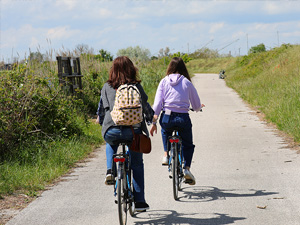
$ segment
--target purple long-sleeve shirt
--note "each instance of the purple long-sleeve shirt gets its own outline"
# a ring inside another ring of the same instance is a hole
[[[196,111],[200,111],[201,107],[201,102],[197,91],[191,82],[186,78],[182,75],[178,74],[170,74],[161,80],[157,89],[157,90],[153,107],[155,115],[159,115],[162,109],[165,110],[171,110],[172,112],[183,113],[188,113],[191,102],[192,108]]]

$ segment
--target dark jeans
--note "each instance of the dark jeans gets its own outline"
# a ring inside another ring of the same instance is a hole
[[[167,151],[168,141],[168,137],[172,136],[172,132],[168,130],[176,126],[182,128],[182,130],[178,132],[182,139],[182,148],[184,160],[185,160],[184,165],[186,167],[190,167],[192,161],[195,145],[193,144],[192,125],[190,118],[188,113],[176,113],[172,112],[168,121],[169,122],[163,122],[163,117],[165,116],[164,112],[163,112],[160,118],[161,131],[163,144],[164,146],[164,151]]]
[[[130,150],[131,164],[132,169],[133,173],[133,185],[135,201],[138,202],[145,202],[144,191],[144,173],[143,154],[141,153],[135,152]],[[107,143],[106,144],[107,169],[112,169],[113,154],[117,153],[118,145],[114,145],[113,142],[114,141],[122,139],[126,139],[131,140],[133,136],[132,131],[130,127],[119,126],[117,127],[113,127],[109,128],[105,134],[104,138]],[[135,128],[134,131],[136,133],[140,133],[142,132],[140,128]]]

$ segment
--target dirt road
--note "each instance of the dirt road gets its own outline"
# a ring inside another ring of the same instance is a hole
[[[258,118],[255,111],[251,110],[239,97],[235,92],[226,86],[224,80],[218,79],[218,74],[198,74],[193,79],[202,101],[206,106],[202,113],[191,113],[193,124],[194,141],[196,146],[193,162],[191,169],[196,178],[196,186],[185,185],[178,201],[174,201],[172,194],[172,184],[168,176],[167,168],[161,166],[162,146],[160,132],[152,139],[153,149],[151,154],[144,156],[146,187],[146,198],[151,208],[147,212],[138,214],[133,218],[128,218],[128,224],[189,224],[198,225],[205,224],[294,225],[300,225],[300,158],[296,151],[287,148],[283,138],[279,136],[276,131]],[[96,152],[96,157],[81,165],[61,182],[44,193],[10,221],[9,225],[113,225],[118,224],[117,209],[114,199],[112,187],[104,185],[105,167],[105,154],[104,147]]]

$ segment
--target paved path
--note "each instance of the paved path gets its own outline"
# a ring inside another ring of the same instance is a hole
[[[230,224],[265,225],[300,225],[300,158],[295,151],[287,148],[282,138],[278,136],[274,130],[258,119],[254,112],[246,106],[234,91],[226,87],[224,80],[219,80],[217,74],[199,74],[194,77],[193,81],[205,106],[203,113],[191,113],[193,124],[194,140],[196,147],[192,167],[192,171],[198,181],[195,186],[185,185],[179,201],[174,201],[172,195],[172,183],[168,177],[167,168],[161,166],[162,147],[160,133],[153,138],[153,152],[149,155],[145,155],[146,197],[151,209],[144,213],[139,213],[133,218],[129,218],[129,225],[154,224],[189,224],[198,225],[207,224],[211,225]],[[113,225],[118,224],[117,207],[114,203],[113,191],[111,186],[105,186],[103,182],[105,174],[105,153],[102,147],[89,162],[84,163],[57,185],[46,191],[37,199],[8,223],[10,225]]]

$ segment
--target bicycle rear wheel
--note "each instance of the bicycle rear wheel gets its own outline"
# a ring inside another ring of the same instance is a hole
[[[117,189],[118,209],[119,219],[120,225],[126,225],[127,223],[127,213],[129,209],[129,203],[128,205],[126,190],[127,192],[126,184],[127,186],[126,176],[123,176],[123,179],[119,178],[118,180]]]
[[[173,196],[175,200],[178,200],[178,196],[179,186],[180,185],[179,180],[179,167],[178,154],[177,149],[178,145],[176,143],[175,146],[173,149],[172,167],[172,171],[173,187]]]

